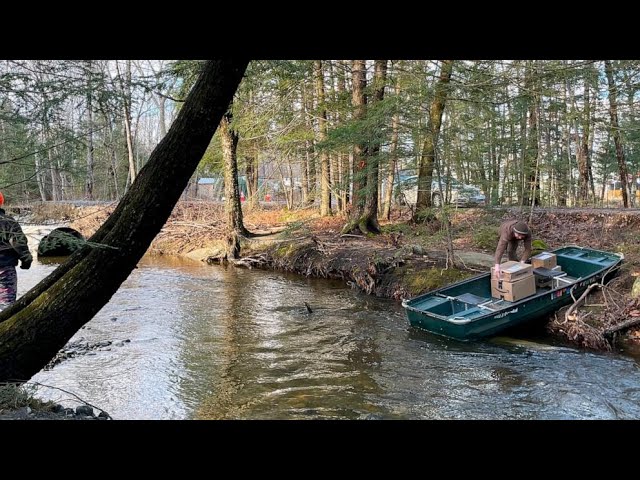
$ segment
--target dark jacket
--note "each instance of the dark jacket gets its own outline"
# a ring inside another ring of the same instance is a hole
[[[32,256],[29,250],[27,240],[18,222],[10,216],[6,215],[5,210],[0,207],[0,267],[13,266],[18,265],[18,260],[29,265],[32,261]]]
[[[494,260],[496,264],[500,264],[503,255],[509,244],[512,242],[513,255],[515,256],[515,252],[517,244],[520,240],[516,239],[513,230],[513,226],[520,221],[516,219],[506,221],[500,226],[499,233],[500,236],[496,250]],[[532,249],[532,236],[530,232],[522,241],[524,242],[524,251],[521,260],[526,261],[530,257]],[[510,258],[510,260],[514,260],[516,258]]]

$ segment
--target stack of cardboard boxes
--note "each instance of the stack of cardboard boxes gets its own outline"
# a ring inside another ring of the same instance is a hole
[[[548,252],[543,252],[535,256],[531,257],[531,264],[533,269],[541,268],[559,272],[560,268],[557,264],[557,258],[555,254]],[[535,275],[536,279],[536,287],[540,288],[551,287],[552,285],[552,277],[539,275]]]
[[[534,274],[536,278],[536,287],[541,288],[548,287],[553,289],[570,285],[574,283],[577,279],[562,271],[561,266],[557,265],[557,258],[555,254],[547,252],[543,252],[538,255],[532,257],[532,267],[535,269]],[[551,271],[552,275],[549,275],[549,270]]]
[[[532,265],[513,261],[508,261],[500,265],[501,277],[497,278],[493,267],[491,270],[491,285],[492,297],[507,300],[505,301],[515,302],[536,293],[536,286],[534,276],[532,270]]]

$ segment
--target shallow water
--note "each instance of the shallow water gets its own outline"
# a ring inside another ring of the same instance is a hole
[[[397,419],[621,419],[640,418],[640,371],[636,359],[618,354],[593,354],[540,339],[497,338],[484,342],[460,343],[409,328],[402,307],[395,302],[369,297],[344,287],[342,282],[298,277],[272,272],[217,267],[173,258],[144,258],[108,304],[70,340],[88,342],[113,341],[110,347],[63,361],[54,368],[37,374],[32,380],[66,390],[109,412],[115,419],[347,419],[370,418]],[[56,267],[35,261],[31,271],[19,271],[19,285],[22,292]],[[42,387],[38,395],[74,407],[78,401],[68,393]],[[304,301],[314,310],[308,314]]]

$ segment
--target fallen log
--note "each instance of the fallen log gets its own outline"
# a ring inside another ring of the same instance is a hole
[[[235,267],[242,267],[250,269],[263,267],[268,265],[268,259],[267,255],[263,254],[259,254],[257,255],[244,257],[237,259],[231,259],[231,261]]]
[[[574,312],[577,308],[577,307],[581,305],[585,302],[586,298],[591,291],[595,288],[602,286],[598,282],[589,286],[582,294],[578,299],[574,301],[574,302],[565,313],[565,322],[569,320],[575,320]]]
[[[633,318],[622,322],[614,326],[606,328],[603,332],[604,337],[612,337],[614,334],[630,328],[637,325],[640,325],[640,317],[636,317],[638,318]]]

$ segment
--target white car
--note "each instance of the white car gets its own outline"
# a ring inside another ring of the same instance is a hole
[[[433,206],[438,207],[442,204],[443,195],[447,204],[454,205],[460,207],[469,207],[484,206],[486,202],[486,198],[483,192],[477,187],[470,185],[462,184],[455,179],[450,177],[444,177],[440,183],[437,178],[433,177],[431,188],[431,197]],[[418,193],[417,183],[418,175],[404,176],[400,175],[399,183],[396,186],[396,192],[395,196],[396,202],[402,205],[415,205],[417,200],[417,191]],[[442,188],[442,196],[439,189]]]

